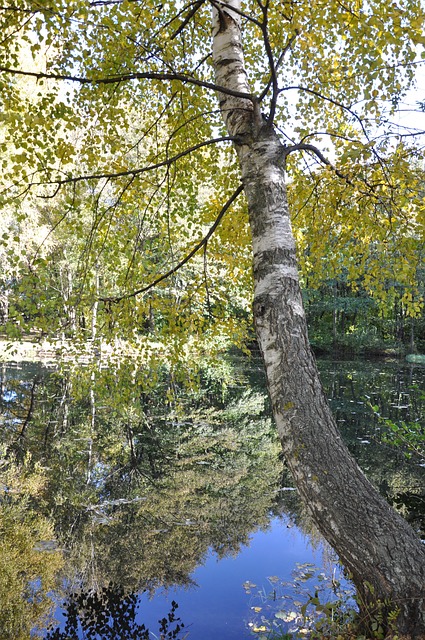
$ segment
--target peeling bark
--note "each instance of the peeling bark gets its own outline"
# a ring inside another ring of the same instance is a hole
[[[399,610],[398,631],[411,638],[425,638],[425,549],[413,530],[387,503],[365,477],[344,444],[325,397],[309,342],[298,276],[295,241],[292,231],[285,186],[284,149],[273,129],[261,115],[257,102],[221,94],[219,98],[222,114],[230,135],[234,138],[241,169],[244,188],[248,203],[253,245],[254,295],[254,316],[257,336],[264,361],[274,416],[285,457],[299,492],[320,531],[335,549],[353,578],[366,619],[372,622],[379,602],[383,603],[382,615]],[[248,94],[250,90],[244,63],[238,14],[229,10],[213,10],[213,51],[217,85]],[[240,8],[236,0],[232,0],[231,7]]]

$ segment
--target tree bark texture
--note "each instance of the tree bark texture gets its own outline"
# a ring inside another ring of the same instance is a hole
[[[273,129],[262,116],[256,101],[220,94],[219,99],[224,121],[235,142],[248,204],[253,246],[254,293],[254,317],[257,336],[264,361],[274,416],[286,460],[300,494],[320,531],[336,551],[351,575],[357,590],[361,612],[367,620],[399,610],[397,630],[412,639],[425,638],[425,548],[410,526],[387,503],[365,477],[344,444],[325,397],[308,339],[307,327],[299,283],[295,243],[292,231],[285,186],[284,149]],[[250,90],[244,63],[238,12],[227,8],[213,11],[213,51],[217,85],[249,94]],[[238,0],[232,0],[232,7],[239,9]]]

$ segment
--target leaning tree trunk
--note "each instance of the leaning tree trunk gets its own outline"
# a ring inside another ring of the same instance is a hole
[[[286,460],[298,489],[319,530],[334,548],[351,574],[358,593],[362,613],[371,621],[379,606],[383,616],[398,609],[397,627],[399,631],[414,639],[425,637],[425,549],[413,530],[388,504],[366,478],[345,447],[325,397],[309,342],[298,276],[295,242],[291,228],[285,185],[284,166],[284,148],[254,101],[221,93],[219,99],[224,121],[234,141],[241,168],[243,184],[248,203],[253,245],[253,261],[255,288],[254,315],[257,336],[264,361],[274,416]],[[217,84],[235,92],[250,93],[243,57],[241,35],[238,14],[227,5],[213,14],[213,37],[214,63]],[[238,0],[232,0],[232,7],[238,10]]]

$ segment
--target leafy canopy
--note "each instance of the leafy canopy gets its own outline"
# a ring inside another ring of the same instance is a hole
[[[19,0],[1,7],[0,89],[1,103],[0,147],[2,160],[0,207],[12,219],[4,231],[3,244],[8,248],[12,237],[21,237],[35,209],[40,228],[50,229],[36,248],[29,243],[5,254],[14,281],[3,279],[2,287],[15,293],[8,315],[12,327],[38,324],[42,330],[89,334],[126,335],[154,330],[160,339],[163,335],[210,336],[212,344],[221,336],[240,343],[249,323],[250,251],[247,221],[242,197],[233,200],[240,178],[231,140],[224,129],[216,95],[211,50],[211,7],[225,2],[197,0],[187,3],[150,0],[63,0],[54,3]],[[260,101],[265,118],[272,120],[287,149],[289,189],[303,275],[314,286],[344,271],[351,287],[361,286],[385,302],[393,294],[395,283],[402,283],[404,300],[412,315],[421,313],[422,301],[416,275],[423,253],[424,224],[422,154],[417,129],[395,124],[397,111],[423,60],[425,11],[418,0],[318,1],[246,1],[241,9],[246,64],[254,101]],[[170,274],[153,289],[149,286],[163,274]]]

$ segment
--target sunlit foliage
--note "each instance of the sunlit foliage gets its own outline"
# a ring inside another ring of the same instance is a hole
[[[231,142],[224,131],[215,91],[210,39],[210,5],[202,1],[184,5],[174,2],[87,2],[62,0],[54,6],[19,2],[0,8],[3,39],[0,54],[2,168],[0,202],[4,216],[15,216],[3,235],[1,298],[3,320],[11,338],[32,327],[57,337],[113,341],[117,335],[129,341],[149,333],[160,344],[178,342],[173,358],[189,343],[192,347],[207,337],[210,351],[246,340],[250,323],[250,243],[243,197],[232,203],[222,219],[223,208],[241,181]],[[422,314],[423,290],[419,269],[423,256],[423,185],[421,131],[413,124],[397,124],[397,112],[423,58],[423,10],[418,0],[356,2],[244,3],[243,12],[245,57],[252,89],[261,99],[264,116],[272,118],[283,141],[288,145],[289,192],[303,278],[310,288],[319,289],[326,281],[342,278],[351,291],[373,296],[387,316],[396,303],[403,306],[405,318]],[[40,227],[29,248],[24,240],[34,222]],[[207,235],[220,218],[215,234]]]

